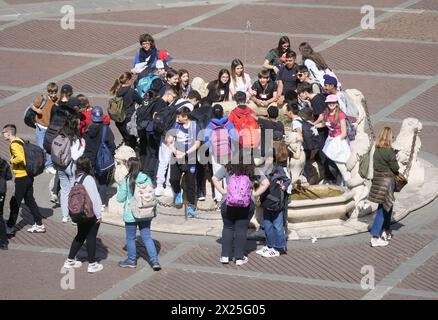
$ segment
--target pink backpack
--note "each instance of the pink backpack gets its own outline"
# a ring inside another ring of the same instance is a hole
[[[228,156],[231,152],[231,148],[230,139],[228,131],[225,127],[226,123],[222,128],[222,126],[218,126],[213,123],[215,127],[211,135],[211,139],[212,151],[215,156],[218,157]]]
[[[244,175],[238,176],[232,175],[229,180],[227,187],[227,197],[226,202],[227,206],[234,207],[247,207],[250,205],[251,197],[251,183],[249,177]]]

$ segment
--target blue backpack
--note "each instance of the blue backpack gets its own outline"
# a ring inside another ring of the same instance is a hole
[[[154,74],[148,74],[148,75],[140,79],[137,84],[136,90],[139,95],[143,98],[144,96],[150,89],[153,81],[160,78],[158,75]]]
[[[115,165],[115,160],[113,155],[111,151],[105,142],[106,134],[108,128],[109,127],[105,125],[103,128],[102,136],[100,145],[97,153],[94,167],[95,175],[99,177],[103,176],[105,174],[111,170]]]

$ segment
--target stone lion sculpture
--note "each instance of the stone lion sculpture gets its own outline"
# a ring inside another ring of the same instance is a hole
[[[129,158],[133,157],[137,157],[135,152],[131,147],[127,146],[121,146],[116,150],[114,158],[115,158],[116,164],[115,166],[114,179],[118,186],[128,173],[128,169],[127,169],[125,164]]]
[[[291,175],[292,183],[297,182],[295,181],[300,180],[304,183],[307,183],[307,179],[303,175],[305,160],[305,156],[304,152],[302,152],[299,160],[292,158],[289,160],[288,165],[289,171]],[[291,131],[286,133],[285,143],[292,152],[296,152],[299,146],[298,144],[299,134],[295,132]]]
[[[370,205],[366,200],[370,190],[370,179],[373,177],[369,175],[368,179],[362,178],[359,174],[359,160],[369,149],[372,142],[369,135],[365,131],[366,114],[365,109],[365,105],[366,101],[363,95],[359,90],[353,89],[348,89],[346,95],[348,104],[354,104],[354,107],[357,111],[356,116],[357,120],[355,124],[356,130],[355,140],[350,142],[351,154],[346,164],[347,169],[350,173],[350,178],[346,181],[346,186],[353,191],[355,195],[354,197],[356,206],[352,216],[360,216],[368,214],[372,211]],[[369,174],[372,174],[372,163],[370,166]],[[371,149],[371,160],[374,149]]]
[[[114,182],[113,187],[118,187],[128,173],[128,170],[125,164],[128,159],[132,157],[136,157],[136,153],[131,147],[127,146],[122,146],[117,149],[114,157],[116,162],[114,176],[115,184]],[[118,203],[116,199],[116,195],[115,195],[109,199],[108,208],[109,213],[115,214],[115,215],[123,213],[123,204]]]
[[[423,127],[421,122],[415,118],[407,118],[403,120],[400,131],[393,144],[393,149],[398,150],[397,154],[397,158],[400,168],[399,172],[404,174],[406,167],[408,164],[413,142],[415,129],[420,133]],[[415,187],[421,186],[424,182],[425,177],[424,166],[418,159],[418,153],[421,147],[421,141],[418,133],[417,135],[412,160],[412,164],[408,174],[408,185]]]

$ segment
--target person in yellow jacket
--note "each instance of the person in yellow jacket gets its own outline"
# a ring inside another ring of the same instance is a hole
[[[15,203],[11,199],[11,207],[10,216],[7,225],[7,233],[12,234],[15,232],[14,227],[17,220],[20,206],[23,199],[24,199],[26,205],[29,209],[34,219],[34,225],[26,231],[33,233],[43,233],[46,231],[45,227],[42,223],[42,218],[37,204],[34,198],[33,191],[33,186],[34,178],[27,175],[25,156],[23,145],[24,141],[20,138],[16,136],[16,126],[13,124],[8,124],[3,127],[2,132],[5,140],[10,142],[10,147],[12,170],[15,176],[15,192],[14,196],[16,205],[12,205]]]

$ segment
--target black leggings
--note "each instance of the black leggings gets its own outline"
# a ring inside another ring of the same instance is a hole
[[[95,262],[96,244],[96,239],[98,231],[100,224],[95,223],[98,220],[94,217],[85,222],[79,223],[77,225],[78,230],[77,234],[72,243],[71,246],[68,258],[71,259],[75,259],[76,254],[78,253],[86,239],[87,243],[88,260],[90,264]]]
[[[130,135],[126,127],[126,125],[130,120],[131,119],[127,117],[123,122],[115,122],[116,126],[118,129],[124,141],[125,145],[126,145],[134,149],[135,150],[137,143],[137,138],[134,136]]]

